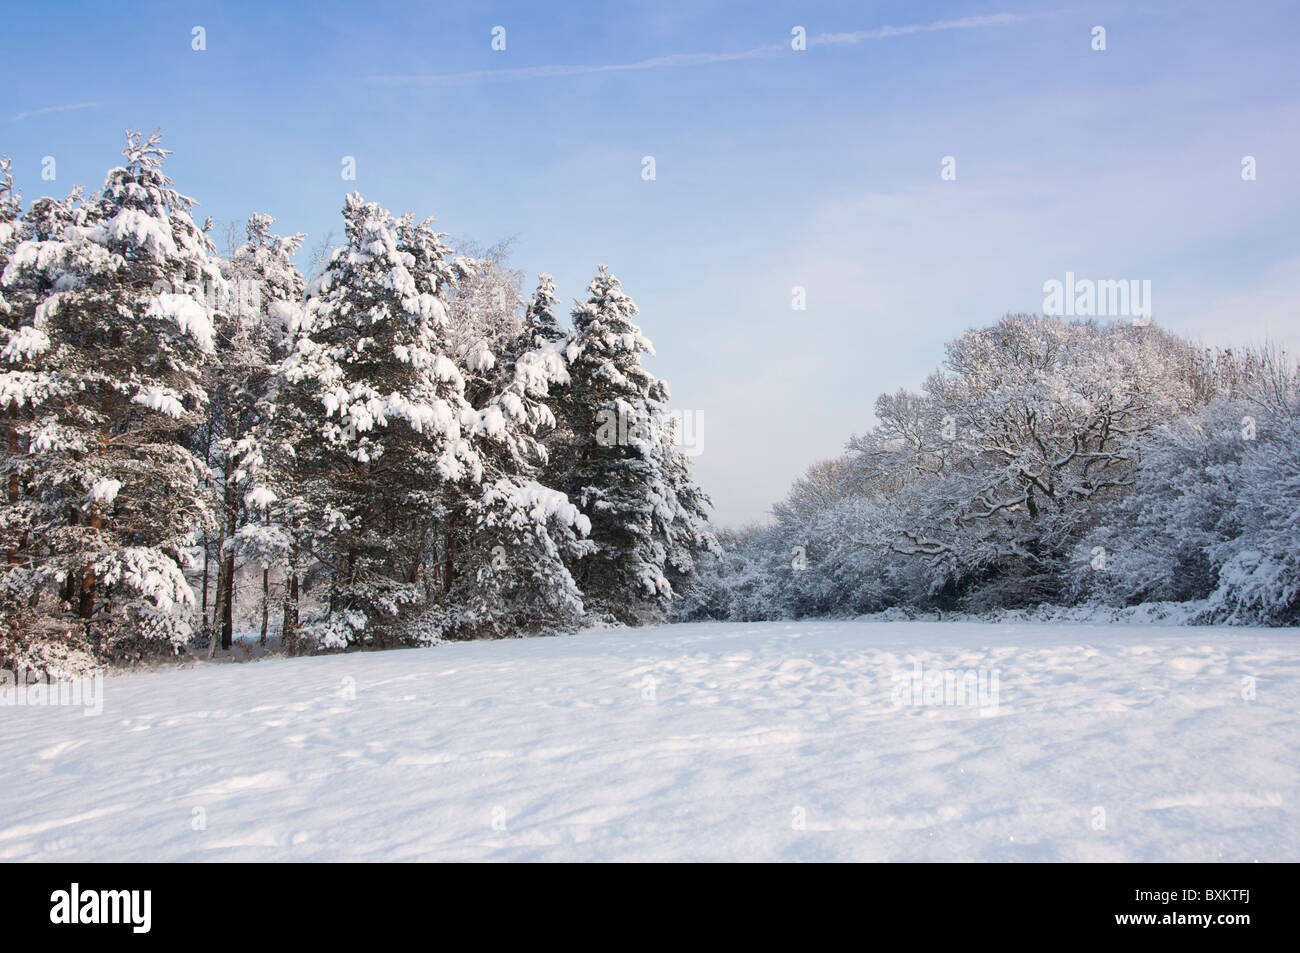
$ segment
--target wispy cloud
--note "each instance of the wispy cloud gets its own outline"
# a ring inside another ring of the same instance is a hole
[[[372,83],[391,86],[435,86],[468,84],[487,81],[529,80],[561,76],[658,69],[671,67],[696,66],[757,59],[788,51],[790,47],[785,43],[775,43],[742,51],[671,54],[628,63],[602,64],[563,64],[439,74],[379,75],[368,77]],[[1017,14],[999,13],[896,27],[888,26],[846,33],[821,33],[808,38],[808,45],[854,45],[864,42],[922,33],[1015,24],[1028,18]]]
[[[17,121],[37,116],[83,109],[99,106],[100,102],[96,101],[47,107],[18,113],[11,117],[11,121]]]
[[[404,86],[430,86],[463,84],[484,81],[522,80],[595,73],[644,70],[678,66],[690,66],[752,59],[770,54],[783,48],[777,44],[734,53],[701,53],[665,55],[635,62],[618,64],[552,65],[443,74],[371,76],[370,81],[381,85]]]
[[[1022,22],[1029,18],[1018,14],[1000,13],[945,20],[924,24],[915,24],[898,27],[888,26],[846,33],[822,33],[810,38],[809,44],[846,45],[855,45],[863,42],[921,33],[1004,25],[1010,25]]]

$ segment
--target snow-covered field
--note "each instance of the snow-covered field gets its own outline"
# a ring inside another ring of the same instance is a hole
[[[828,622],[682,625],[380,653],[228,664],[126,675],[105,680],[101,716],[70,707],[0,707],[0,858],[11,860],[923,860],[1300,861],[1300,631],[1127,626]],[[964,670],[984,690],[951,706],[908,696],[918,661],[924,678]]]

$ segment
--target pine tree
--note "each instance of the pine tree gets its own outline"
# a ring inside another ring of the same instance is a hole
[[[224,285],[210,240],[189,215],[194,201],[177,192],[161,167],[166,154],[157,137],[128,132],[125,164],[110,171],[102,189],[84,208],[45,203],[41,213],[49,229],[16,247],[4,280],[39,289],[28,341],[35,341],[33,373],[43,380],[26,441],[32,464],[31,492],[39,502],[30,529],[43,548],[32,564],[45,614],[78,633],[93,656],[107,660],[139,657],[148,652],[180,649],[193,634],[193,596],[183,574],[199,530],[211,517],[200,483],[200,466],[188,444],[206,404],[201,368],[213,348],[213,326]]]
[[[459,575],[451,588],[445,607],[434,616],[441,631],[452,637],[502,636],[551,631],[576,624],[584,615],[583,596],[566,565],[591,552],[589,519],[562,493],[525,476],[503,476],[484,484],[481,493],[469,501],[465,509],[466,523],[474,529],[461,552]]]
[[[520,304],[516,277],[492,261],[478,261],[477,272],[461,282],[453,302],[453,320],[458,328],[469,329],[462,358],[472,364],[464,373],[475,383],[468,392],[478,417],[473,436],[485,469],[481,484],[449,485],[452,494],[446,549],[456,557],[454,568],[448,560],[445,604],[437,620],[438,629],[453,638],[538,631],[573,625],[585,612],[581,595],[567,565],[591,551],[589,522],[563,493],[538,482],[548,457],[540,436],[556,426],[550,405],[552,387],[569,381],[563,359],[554,343],[538,339],[514,309]]]
[[[44,376],[30,370],[33,360],[48,347],[48,339],[33,330],[34,294],[16,281],[8,286],[2,279],[24,234],[20,194],[15,187],[9,157],[0,157],[0,323],[5,339],[0,355],[0,411],[5,419],[5,441],[0,447],[4,480],[0,506],[0,542],[5,554],[0,567],[0,669],[44,669],[48,666],[31,656],[29,647],[48,638],[33,639],[33,630],[43,622],[29,610],[34,579],[31,571],[30,530],[33,507],[29,492],[29,462],[25,444],[32,407],[45,388]]]
[[[554,314],[559,303],[552,275],[544,273],[539,276],[538,286],[526,309],[525,324],[531,346],[535,348],[565,340],[567,335]]]
[[[300,315],[305,282],[291,259],[306,237],[300,234],[281,238],[269,232],[274,220],[270,215],[254,215],[246,225],[247,240],[232,251],[222,268],[230,291],[230,306],[217,329],[217,359],[212,364],[207,442],[214,444],[218,502],[220,567],[218,572],[216,626],[221,648],[230,649],[233,629],[236,558],[257,562],[262,574],[261,633],[264,642],[269,624],[270,568],[286,564],[291,546],[287,531],[270,509],[281,500],[274,488],[280,473],[288,475],[293,461],[277,454],[273,428],[277,380],[274,370],[287,356],[289,327]],[[271,457],[279,464],[273,472]]]
[[[50,417],[43,413],[46,404],[66,390],[66,381],[50,372],[48,355],[51,345],[44,314],[38,314],[37,304],[50,298],[62,273],[57,266],[66,229],[83,227],[88,213],[78,186],[65,199],[41,198],[33,202],[13,231],[13,216],[18,210],[17,196],[6,174],[6,222],[10,227],[4,247],[5,267],[0,272],[6,315],[6,342],[0,374],[0,405],[6,417],[7,440],[4,445],[6,488],[0,525],[6,554],[0,591],[0,615],[4,616],[0,666],[68,676],[96,666],[85,631],[69,613],[53,612],[41,599],[50,545],[38,528],[53,518],[57,523],[76,501],[76,487],[65,482],[39,493],[33,478],[44,462],[33,450],[33,436],[40,445],[48,441]]]
[[[0,275],[4,272],[20,239],[21,194],[16,190],[13,177],[11,160],[6,156],[0,156]],[[3,283],[0,283],[0,321],[11,330],[16,329],[15,307],[6,300]]]
[[[20,428],[27,401],[22,395],[25,379],[21,367],[30,360],[35,349],[43,350],[45,342],[33,337],[30,325],[34,317],[31,296],[22,289],[10,288],[7,296],[4,282],[0,279],[0,325],[6,334],[2,353],[4,367],[0,397],[4,414],[6,438],[0,452],[4,457],[4,485],[0,516],[0,536],[6,556],[4,563],[8,568],[18,564],[27,533],[27,519],[23,512],[21,490],[26,455],[21,450]],[[21,197],[15,188],[9,157],[0,157],[0,277],[4,273],[21,239]]]
[[[672,598],[671,570],[687,575],[691,570],[690,554],[700,548],[715,549],[716,544],[704,528],[707,499],[694,485],[676,448],[667,385],[640,365],[641,354],[654,354],[652,345],[632,319],[639,309],[603,265],[589,286],[589,297],[572,311],[574,333],[565,350],[570,381],[558,400],[563,421],[553,440],[551,482],[575,501],[590,520],[594,551],[577,561],[575,575],[589,605],[629,624],[662,616]]]
[[[447,324],[446,286],[455,275],[438,232],[408,215],[397,221],[385,210],[353,193],[344,210],[347,244],[334,251],[330,264],[309,293],[306,314],[285,367],[285,381],[295,391],[287,397],[311,422],[311,436],[298,447],[299,478],[315,487],[312,519],[319,521],[322,539],[317,551],[329,562],[329,595],[323,616],[304,627],[303,635],[322,648],[392,644],[410,639],[407,626],[428,593],[423,582],[428,534],[444,515],[444,484],[482,479],[482,464],[469,439],[478,417],[466,399],[464,375],[445,351]]]

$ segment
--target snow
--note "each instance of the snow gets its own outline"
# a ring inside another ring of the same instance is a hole
[[[562,493],[531,480],[518,483],[507,478],[497,481],[484,492],[485,499],[489,504],[496,505],[504,503],[512,526],[519,529],[543,526],[552,519],[558,519],[562,524],[576,528],[583,537],[591,532],[590,520]]]
[[[482,373],[489,371],[495,366],[496,359],[485,341],[480,340],[474,344],[465,358],[467,366],[474,371]]]
[[[446,325],[447,313],[444,303],[436,296],[426,292],[403,299],[403,307],[407,312],[431,323],[436,326]]]
[[[404,298],[409,299],[416,297],[417,290],[414,278],[406,268],[399,265],[388,272],[384,285],[395,290]]]
[[[500,407],[496,405],[491,405],[480,412],[480,429],[482,433],[491,438],[499,438],[505,435],[506,431],[505,418]]]
[[[8,264],[0,276],[0,284],[12,284],[18,281],[23,270],[34,266],[39,268],[41,264],[41,254],[45,247],[44,243],[33,241],[21,242],[13,251]]]
[[[102,478],[95,481],[91,487],[88,496],[91,501],[110,506],[115,500],[122,485],[121,481],[109,478]]]
[[[106,233],[111,240],[119,242],[129,242],[146,250],[158,261],[178,257],[180,253],[174,241],[170,224],[158,217],[134,208],[123,207],[106,223]]]
[[[147,314],[172,320],[181,332],[192,337],[204,352],[212,352],[214,345],[214,330],[208,309],[189,295],[164,292],[159,294],[149,308]]]
[[[95,564],[95,569],[106,586],[121,586],[141,596],[158,611],[165,613],[174,606],[191,607],[194,601],[192,592],[181,570],[174,560],[150,547],[130,546],[105,554]]]
[[[21,371],[10,371],[0,375],[0,408],[17,407],[36,404],[40,398],[50,390],[50,376],[46,374]],[[50,448],[52,444],[45,442],[38,442],[34,434],[31,445],[32,452],[41,452]]]
[[[50,346],[49,336],[42,330],[32,326],[23,326],[15,330],[8,331],[8,340],[0,354],[0,360],[12,363],[29,360],[47,351]]]
[[[184,407],[178,395],[166,388],[160,387],[147,387],[141,389],[132,400],[132,402],[175,418],[179,418],[184,415]]]
[[[0,858],[11,860],[881,860],[1260,861],[1300,859],[1300,666],[1295,629],[857,622],[699,624],[587,631],[573,636],[439,645],[426,649],[227,664],[108,677],[102,688],[103,714],[89,718],[77,707],[0,707]],[[904,704],[917,662],[925,673],[997,673],[994,705]]]
[[[444,355],[439,354],[434,360],[432,366],[433,374],[436,380],[451,383],[458,390],[463,389],[463,378],[459,370],[454,363]]]
[[[253,509],[264,510],[272,504],[276,502],[278,498],[275,493],[264,487],[255,487],[246,493],[244,499],[245,505]]]

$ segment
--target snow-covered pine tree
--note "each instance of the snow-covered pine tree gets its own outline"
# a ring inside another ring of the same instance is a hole
[[[567,333],[560,323],[555,313],[559,303],[553,277],[549,274],[543,273],[539,275],[538,285],[526,309],[524,321],[531,346],[535,348],[543,346],[548,343],[557,343],[566,339]]]
[[[629,624],[660,617],[674,596],[669,572],[690,573],[690,552],[717,546],[705,527],[707,499],[694,485],[675,445],[667,385],[640,365],[642,353],[654,354],[652,343],[632,320],[639,310],[605,266],[600,266],[585,302],[578,303],[572,313],[574,331],[565,350],[570,381],[557,400],[562,421],[552,440],[549,484],[562,490],[590,518],[594,551],[577,561],[574,573],[588,606]]]
[[[30,325],[33,316],[30,296],[25,295],[18,289],[9,289],[9,297],[16,298],[12,302],[7,298],[5,285],[0,280],[0,325],[5,331],[2,378],[4,389],[0,391],[1,410],[5,418],[5,439],[0,451],[3,456],[3,490],[0,499],[0,544],[5,552],[4,565],[8,567],[18,564],[27,533],[27,519],[21,511],[21,487],[26,459],[20,448],[20,420],[25,412],[26,399],[18,392],[10,394],[10,385],[19,386],[22,364],[30,359],[30,348],[23,346],[23,338],[32,335],[23,328]],[[10,158],[0,155],[0,277],[4,273],[21,238],[21,196],[15,188]]]
[[[301,313],[304,282],[292,260],[305,235],[277,236],[270,232],[274,219],[268,215],[253,215],[246,227],[247,240],[232,250],[222,269],[230,292],[230,305],[217,328],[217,359],[211,364],[207,444],[214,450],[220,559],[213,647],[230,648],[233,628],[236,559],[255,562],[261,574],[261,632],[264,641],[269,622],[271,567],[285,565],[291,548],[289,536],[280,518],[293,505],[287,494],[282,504],[274,486],[290,483],[294,461],[275,440],[273,425],[278,379],[274,372],[287,355],[288,330]]]
[[[332,538],[322,517],[335,503],[329,476],[338,463],[336,454],[321,453],[319,432],[322,422],[321,388],[309,377],[303,377],[302,353],[312,354],[316,347],[307,338],[307,320],[303,280],[290,258],[288,239],[273,239],[271,259],[262,266],[267,280],[261,285],[261,309],[269,323],[282,327],[284,358],[271,369],[266,413],[257,432],[255,452],[246,455],[241,469],[246,470],[245,504],[261,516],[256,524],[247,524],[242,531],[261,559],[269,559],[283,546],[279,565],[283,575],[280,634],[282,651],[291,655],[316,649],[313,633],[300,634],[302,594],[317,579],[328,581],[330,567],[311,554],[327,552]],[[318,354],[308,362],[317,369],[328,368],[326,359]]]
[[[696,558],[706,553],[716,558],[722,555],[718,540],[710,525],[708,514],[713,501],[694,481],[690,473],[689,458],[678,446],[674,418],[669,418],[669,428],[663,434],[659,449],[671,518],[666,527],[666,554],[665,573],[676,594],[680,594],[695,584]]]
[[[188,444],[207,401],[200,367],[213,349],[213,326],[224,285],[210,239],[190,216],[193,200],[178,193],[161,168],[166,154],[156,132],[148,137],[127,133],[126,164],[110,171],[101,191],[83,208],[43,206],[46,219],[58,225],[18,245],[4,275],[5,284],[40,287],[28,339],[42,346],[32,348],[33,373],[46,379],[26,439],[32,466],[31,492],[40,501],[30,530],[42,548],[33,565],[45,617],[80,631],[90,652],[100,660],[137,658],[148,652],[179,649],[193,635],[193,597],[182,570],[195,544],[195,531],[211,518],[208,502],[200,488],[200,466]]]
[[[517,277],[493,260],[480,260],[457,288],[452,307],[453,322],[463,341],[459,349],[469,387],[466,392],[479,416],[472,434],[485,470],[482,484],[450,485],[448,532],[445,541],[445,600],[438,627],[453,638],[549,630],[575,623],[584,612],[581,594],[566,565],[589,552],[589,522],[564,494],[538,481],[548,453],[537,437],[555,426],[555,417],[549,405],[551,387],[568,381],[563,359],[554,341],[535,339],[533,329],[519,319]]]
[[[7,286],[0,279],[0,323],[5,339],[0,355],[0,413],[4,419],[5,438],[0,447],[4,487],[0,488],[0,547],[5,552],[0,563],[0,669],[46,668],[31,658],[29,646],[46,638],[33,638],[33,630],[42,621],[29,610],[33,577],[31,570],[30,533],[32,511],[28,475],[30,466],[26,450],[26,437],[32,406],[44,390],[44,377],[29,369],[34,358],[48,346],[48,340],[33,332],[34,298],[28,287]],[[0,156],[0,278],[4,273],[24,235],[20,194],[15,187],[10,158]]]
[[[48,605],[41,602],[44,563],[49,554],[48,540],[35,529],[51,518],[57,519],[76,503],[77,488],[66,483],[39,493],[32,479],[41,460],[31,452],[34,428],[44,403],[69,385],[49,372],[47,356],[51,341],[38,319],[37,304],[52,294],[59,271],[28,267],[9,267],[20,244],[56,255],[61,248],[57,241],[69,226],[83,226],[87,212],[80,187],[75,187],[66,199],[42,198],[33,201],[8,241],[4,269],[0,271],[0,288],[6,296],[6,339],[0,371],[0,406],[6,418],[5,469],[7,479],[2,521],[5,553],[0,599],[0,614],[5,615],[6,644],[0,647],[0,666],[27,669],[54,675],[72,675],[98,664],[87,648],[86,632],[70,613],[47,613]]]
[[[408,215],[399,220],[354,192],[344,206],[347,244],[333,251],[329,266],[310,288],[305,315],[284,368],[288,402],[309,419],[310,434],[297,447],[298,477],[312,487],[312,506],[322,539],[312,548],[327,564],[329,592],[322,616],[303,626],[302,635],[317,647],[382,646],[420,638],[406,627],[425,595],[426,543],[443,517],[446,483],[481,480],[483,466],[469,439],[478,417],[465,398],[465,379],[445,348],[447,324],[446,286],[454,275],[439,233]]]
[[[13,252],[20,240],[21,195],[15,187],[11,161],[8,156],[0,156],[0,275],[8,264]],[[13,329],[12,319],[14,308],[6,300],[4,286],[0,283],[0,319],[6,327]]]
[[[464,523],[473,530],[460,552],[458,573],[448,593],[445,607],[438,615],[441,631],[454,638],[527,634],[574,625],[584,614],[583,597],[566,564],[592,551],[592,544],[585,538],[591,529],[589,521],[565,495],[526,475],[502,476],[484,483],[480,494],[466,503]]]

